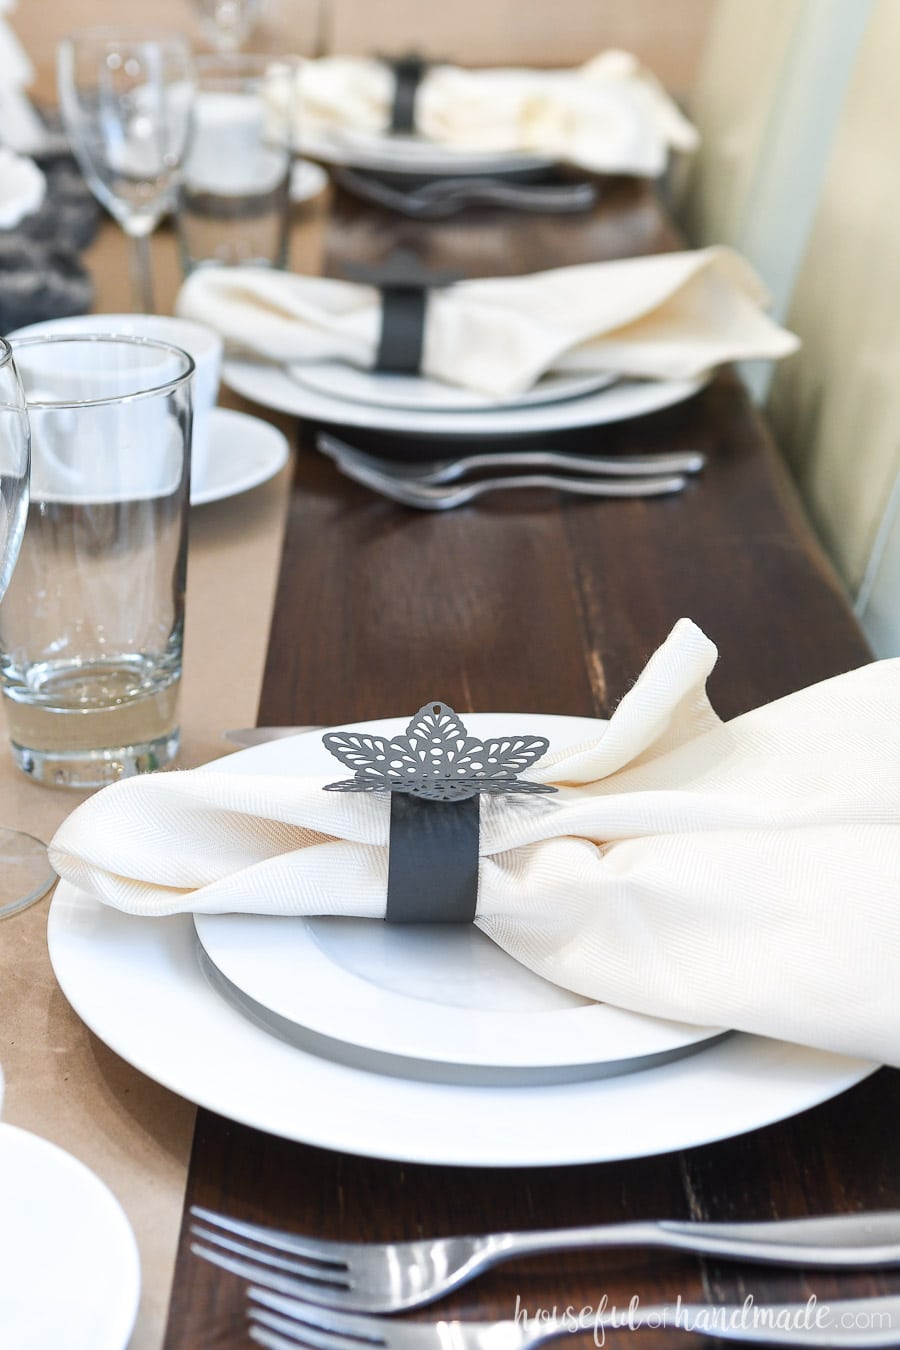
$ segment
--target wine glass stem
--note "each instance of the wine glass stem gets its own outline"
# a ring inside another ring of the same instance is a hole
[[[155,313],[154,300],[150,233],[131,234],[131,267],[134,303],[136,311],[148,314]]]

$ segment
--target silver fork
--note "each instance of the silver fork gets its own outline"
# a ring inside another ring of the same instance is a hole
[[[334,172],[335,181],[352,194],[385,206],[413,218],[438,219],[453,215],[473,205],[499,206],[520,210],[557,213],[584,212],[594,206],[598,196],[597,188],[589,182],[556,185],[512,183],[486,177],[461,177],[435,180],[412,188],[398,188],[366,175],[342,167]]]
[[[681,474],[661,477],[579,479],[542,474],[531,474],[481,480],[443,487],[403,481],[348,459],[336,458],[336,466],[343,474],[385,496],[405,505],[425,510],[446,510],[463,505],[482,495],[500,490],[530,488],[545,488],[578,495],[598,497],[631,498],[665,495],[682,491],[687,481]]]
[[[400,1312],[432,1302],[493,1266],[521,1256],[532,1256],[557,1250],[648,1247],[680,1250],[730,1259],[791,1266],[842,1268],[900,1265],[900,1211],[730,1224],[683,1221],[644,1221],[567,1229],[442,1238],[392,1243],[345,1243],[299,1236],[232,1219],[195,1206],[192,1233],[203,1241],[191,1247],[197,1254],[254,1283],[319,1304],[363,1312]],[[262,1246],[249,1246],[247,1237]]]
[[[324,431],[316,439],[319,450],[333,459],[354,462],[387,476],[406,482],[439,486],[457,481],[472,471],[495,468],[548,468],[590,475],[631,476],[697,473],[706,465],[706,455],[697,451],[674,452],[643,455],[627,454],[605,457],[575,455],[546,449],[482,452],[439,461],[412,463],[387,460],[367,453]]]
[[[346,1314],[302,1304],[253,1287],[249,1291],[250,1338],[271,1350],[291,1350],[299,1343],[318,1350],[434,1350],[524,1350],[565,1334],[593,1333],[595,1345],[603,1346],[607,1330],[647,1328],[673,1330],[740,1341],[808,1347],[876,1348],[900,1344],[900,1296],[871,1297],[816,1305],[814,1300],[805,1303],[716,1305],[682,1303],[642,1306],[632,1303],[621,1309],[602,1307],[548,1317],[525,1317],[495,1322],[402,1322]]]

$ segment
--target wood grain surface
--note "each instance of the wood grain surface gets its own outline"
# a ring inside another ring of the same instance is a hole
[[[726,717],[869,660],[867,648],[830,569],[809,531],[765,427],[734,376],[724,372],[705,391],[677,409],[571,438],[574,444],[610,452],[695,447],[709,453],[709,467],[680,498],[627,502],[562,499],[554,493],[500,494],[447,514],[416,513],[344,480],[314,449],[306,427],[297,466],[260,712],[261,724],[338,722],[414,712],[428,698],[441,697],[459,710],[513,710],[606,716],[681,614],[694,618],[720,646],[721,658],[710,687],[715,706]],[[452,1169],[367,1160],[277,1140],[200,1111],[186,1201],[321,1236],[384,1239],[649,1217],[753,1218],[900,1205],[900,1074],[883,1071],[856,1089],[791,1121],[711,1146],[642,1160],[574,1168]],[[328,231],[327,268],[338,273],[342,260],[380,257],[398,242],[415,246],[428,263],[457,266],[470,275],[516,271],[673,247],[678,241],[649,188],[614,183],[594,216],[563,221],[473,215],[450,226],[411,226],[338,197]],[[900,1276],[809,1276],[646,1253],[577,1253],[510,1265],[441,1303],[440,1315],[500,1316],[558,1306],[684,1298],[805,1298],[900,1287]],[[246,1345],[243,1283],[192,1258],[183,1237],[165,1350]],[[637,1346],[675,1340],[674,1333],[627,1333]],[[381,446],[409,456],[414,447]]]

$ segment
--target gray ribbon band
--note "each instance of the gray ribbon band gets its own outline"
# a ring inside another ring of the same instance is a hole
[[[427,298],[427,291],[421,288],[407,287],[383,287],[380,336],[374,368],[381,371],[409,374],[417,374],[421,367],[424,339]]]
[[[478,890],[479,835],[479,795],[457,801],[435,801],[395,791],[391,796],[388,891],[385,919],[390,923],[470,923],[475,916]]]
[[[427,61],[414,53],[403,57],[392,59],[390,64],[394,74],[395,82],[390,122],[390,131],[395,134],[412,134],[415,130],[415,111],[416,99],[419,87],[427,68]]]

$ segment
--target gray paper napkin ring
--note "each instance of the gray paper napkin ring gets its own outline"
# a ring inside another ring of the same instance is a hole
[[[460,274],[453,272],[429,272],[423,268],[417,256],[408,250],[396,249],[380,265],[345,264],[343,270],[350,279],[378,287],[382,296],[380,337],[375,360],[375,369],[383,372],[417,374],[422,366],[428,291],[434,288],[449,285],[460,279]]]
[[[518,774],[546,753],[549,742],[541,737],[513,735],[481,742],[470,736],[455,711],[442,702],[424,704],[402,734],[389,739],[365,732],[327,733],[322,739],[328,750],[355,773],[353,778],[326,785],[326,791],[391,791],[388,887],[385,918],[390,923],[471,922],[477,910],[478,889],[480,793],[554,793],[552,786],[518,778]]]
[[[428,62],[415,52],[396,58],[385,58],[387,64],[391,67],[394,77],[394,89],[390,119],[390,131],[394,134],[412,134],[415,130],[415,119],[416,99],[421,82],[428,68]]]

